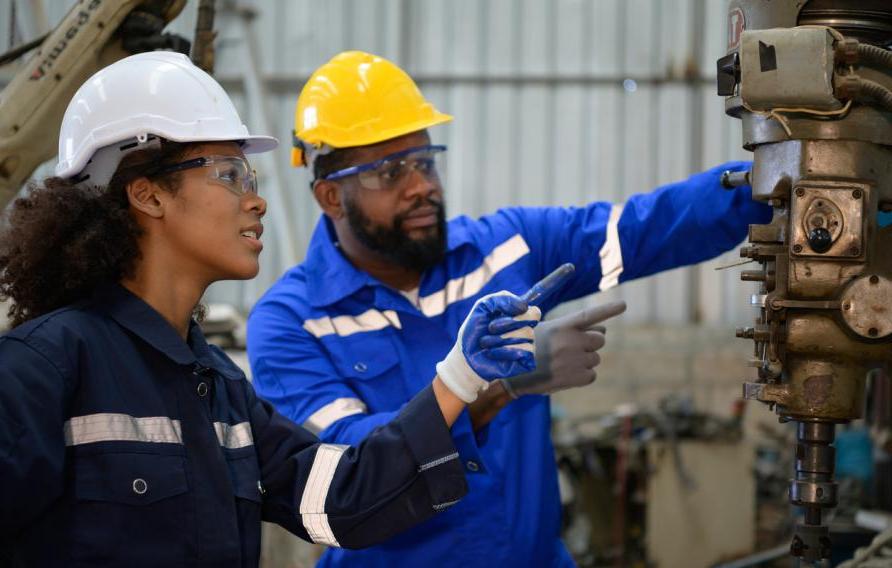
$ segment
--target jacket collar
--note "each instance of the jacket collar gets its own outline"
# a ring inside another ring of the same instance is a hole
[[[188,342],[183,340],[176,331],[158,312],[139,297],[117,283],[108,283],[98,287],[93,296],[93,303],[119,324],[174,362],[181,365],[195,365],[196,363],[213,368],[224,374],[229,375],[228,370],[215,362],[213,355],[198,324],[194,319],[189,322]]]
[[[309,303],[316,308],[335,303],[353,294],[365,286],[383,286],[383,284],[367,273],[356,268],[341,252],[338,246],[336,233],[330,219],[323,214],[318,222],[311,239],[304,265],[307,276],[307,290]],[[472,240],[465,226],[449,222],[447,226],[447,255]]]

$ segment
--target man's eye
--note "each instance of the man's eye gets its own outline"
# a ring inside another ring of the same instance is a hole
[[[435,164],[433,158],[429,158],[425,159],[420,159],[416,161],[415,169],[422,173],[427,174],[431,173],[435,168]]]
[[[405,169],[404,165],[401,163],[396,163],[385,166],[381,171],[380,177],[388,181],[391,181],[399,179],[402,176]]]

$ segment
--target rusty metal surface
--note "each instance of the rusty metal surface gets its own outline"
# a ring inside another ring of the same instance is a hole
[[[892,333],[892,319],[889,314],[892,309],[892,282],[889,278],[876,275],[860,277],[854,281],[846,288],[841,297],[843,318],[850,329],[862,337],[874,339],[885,338]]]
[[[760,270],[747,269],[741,279],[760,284],[750,303],[760,310],[754,326],[738,330],[738,336],[753,340],[756,377],[744,384],[744,398],[766,402],[784,420],[799,421],[795,475],[790,488],[791,503],[804,508],[804,521],[796,526],[791,553],[810,563],[828,557],[831,545],[827,528],[822,523],[822,511],[836,504],[836,485],[833,479],[833,426],[862,416],[866,378],[871,369],[886,365],[892,357],[892,244],[892,231],[879,227],[877,214],[892,207],[892,114],[869,104],[850,103],[847,111],[831,116],[783,110],[783,99],[774,105],[756,96],[766,113],[748,108],[737,94],[743,92],[739,77],[735,94],[726,98],[726,113],[743,121],[742,146],[754,151],[753,197],[775,208],[771,223],[750,228],[749,242],[740,255],[760,262]],[[744,21],[744,29],[792,28],[798,24],[833,25],[861,40],[875,40],[884,45],[892,38],[892,3],[846,0],[793,1],[734,0],[729,5],[729,21]],[[804,58],[807,46],[797,44],[797,33],[778,30],[758,36],[785,38],[759,49],[793,50],[775,60]],[[892,88],[892,69],[871,69],[848,59],[834,67],[834,74],[857,73]],[[794,85],[769,87],[766,98],[776,92],[798,101]],[[744,32],[729,26],[729,51],[735,51],[733,39]],[[729,93],[727,70],[721,92]]]

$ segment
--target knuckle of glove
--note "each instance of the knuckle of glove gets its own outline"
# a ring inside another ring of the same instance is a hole
[[[592,357],[590,362],[591,364],[589,368],[593,369],[600,365],[601,361],[601,356],[597,353],[592,353]]]
[[[529,326],[525,326],[505,333],[500,336],[503,339],[524,339],[534,341],[535,337],[533,329]]]
[[[588,346],[591,351],[597,351],[604,347],[606,343],[606,335],[596,332],[590,333]]]

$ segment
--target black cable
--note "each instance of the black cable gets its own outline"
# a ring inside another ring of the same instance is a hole
[[[47,38],[50,34],[46,33],[31,41],[20,45],[0,55],[0,67],[17,59],[29,51],[40,46]]]

